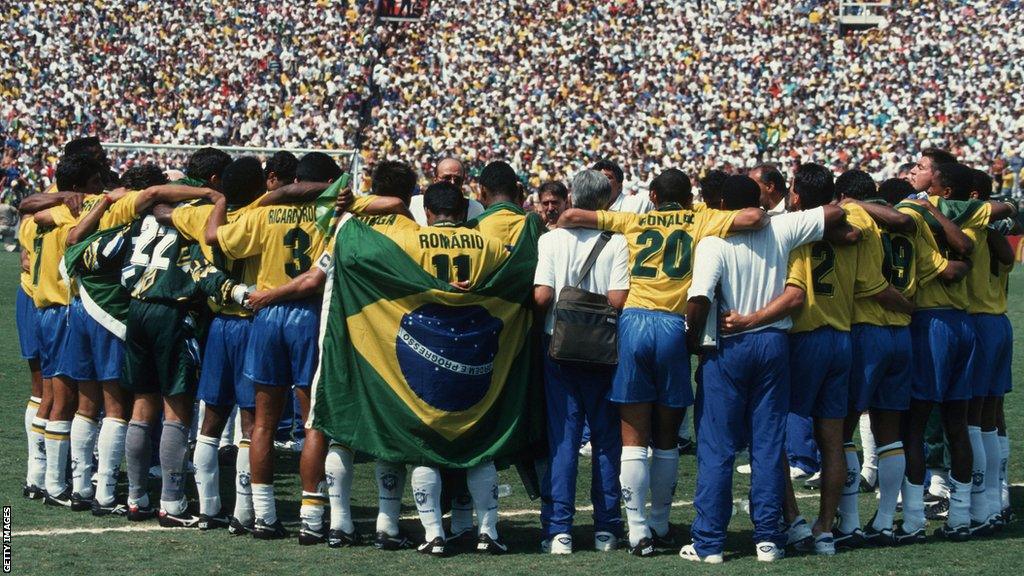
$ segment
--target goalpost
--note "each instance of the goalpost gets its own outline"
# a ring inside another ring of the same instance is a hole
[[[184,162],[188,155],[196,150],[206,147],[212,147],[233,155],[253,155],[263,160],[277,152],[284,151],[290,152],[298,156],[312,152],[320,152],[338,159],[339,164],[352,175],[353,190],[357,191],[361,179],[363,166],[360,154],[355,149],[336,149],[234,146],[166,144],[118,142],[103,142],[103,148],[111,153],[111,159],[118,163],[126,160],[145,161],[161,158],[165,161],[157,162],[165,168],[184,169]]]

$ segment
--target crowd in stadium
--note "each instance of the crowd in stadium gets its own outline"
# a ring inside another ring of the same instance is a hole
[[[790,169],[803,158],[819,157],[837,171],[860,166],[876,177],[887,177],[925,145],[942,145],[994,174],[998,188],[1018,189],[1024,162],[1024,98],[1020,38],[1024,33],[1019,4],[1005,0],[966,4],[955,0],[903,3],[890,9],[884,29],[838,37],[832,2],[683,2],[524,1],[514,4],[441,0],[432,3],[429,16],[414,24],[374,23],[371,2],[314,3],[299,7],[263,2],[208,8],[169,2],[144,3],[138,11],[115,3],[79,11],[68,3],[37,11],[30,2],[8,6],[13,21],[0,44],[13,59],[0,78],[0,129],[17,159],[6,182],[52,180],[57,152],[50,135],[69,137],[81,127],[110,141],[361,149],[368,160],[410,158],[424,177],[432,162],[448,153],[467,158],[471,181],[489,158],[513,158],[524,180],[535,187],[549,178],[564,178],[588,162],[611,154],[622,158],[628,189],[640,190],[659,169],[676,164],[699,176],[713,166],[742,165],[752,158],[774,161]]]

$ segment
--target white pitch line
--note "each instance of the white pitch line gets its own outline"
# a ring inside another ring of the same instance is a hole
[[[150,525],[141,525],[137,526],[124,526],[100,528],[78,528],[14,531],[12,537],[35,536],[51,536],[112,533],[132,533],[166,531],[171,533],[185,531],[179,528],[166,528]],[[541,511],[534,509],[519,509],[498,512],[500,517],[517,517],[539,515]],[[797,493],[796,498],[803,499],[818,497],[818,493]],[[684,500],[672,502],[673,507],[693,505],[693,501]],[[376,518],[355,518],[354,522],[363,524],[376,522]],[[582,506],[576,508],[576,512],[588,512],[593,510],[593,506]],[[401,516],[399,520],[417,520],[419,516],[413,515]],[[284,526],[293,527],[298,527],[298,522],[286,522]],[[1024,483],[1013,483],[1010,487],[1019,488],[1024,487]]]

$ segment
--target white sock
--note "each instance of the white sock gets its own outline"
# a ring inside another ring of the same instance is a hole
[[[467,491],[463,493],[459,493],[451,499],[450,526],[452,535],[474,530],[474,510],[473,499]]]
[[[895,513],[900,494],[901,485],[904,479],[906,463],[902,441],[897,441],[878,448],[878,488],[879,498],[877,512],[872,526],[877,530],[892,530]]]
[[[398,522],[406,478],[406,466],[401,464],[377,461],[375,465],[375,475],[378,491],[378,506],[379,510],[376,523],[376,531],[384,532],[390,536],[397,536],[399,532],[399,526]]]
[[[986,488],[985,475],[987,462],[984,443],[983,445],[981,428],[977,426],[968,426],[968,432],[972,453],[972,470],[971,485],[972,483],[969,509],[972,522],[985,523],[988,518],[988,496],[985,492]]]
[[[679,454],[677,449],[664,450],[654,449],[650,469],[650,509],[648,523],[650,529],[660,535],[667,535],[669,528],[669,518],[677,481]]]
[[[95,498],[101,505],[108,506],[114,503],[118,474],[125,452],[125,437],[128,427],[128,422],[116,418],[108,417],[103,419],[98,438],[97,484]]]
[[[250,525],[255,517],[252,491],[249,454],[249,439],[243,439],[239,442],[236,463],[235,485],[236,495],[233,516],[244,526]]]
[[[94,494],[92,482],[95,469],[94,452],[99,431],[98,423],[93,419],[76,413],[71,423],[70,440],[70,451],[72,460],[72,491],[87,499],[91,498]]]
[[[257,484],[253,483],[251,486],[252,497],[255,519],[261,521],[266,525],[273,525],[277,520],[273,484]]]
[[[438,469],[424,466],[418,466],[413,469],[411,476],[411,484],[415,501],[421,522],[425,530],[425,541],[429,542],[436,538],[445,536],[442,524],[442,512],[440,499],[441,485],[441,479]]]
[[[864,460],[859,474],[864,477],[869,483],[874,484],[877,479],[879,463],[878,460],[878,451],[871,427],[870,417],[868,413],[861,414],[859,422],[859,429]]]
[[[200,514],[217,515],[221,508],[219,466],[218,452],[219,446],[219,438],[199,434],[197,438],[197,442],[193,454],[193,463],[195,470],[195,480],[199,501]]]
[[[962,526],[969,526],[971,519],[971,498],[972,482],[960,482],[950,474],[950,485],[949,508],[946,524],[951,528],[956,528]]]
[[[63,493],[67,487],[67,460],[70,449],[70,437],[71,421],[55,421],[51,420],[47,424],[45,434],[45,447],[47,458],[45,481],[47,493],[54,497]]]
[[[924,504],[923,499],[924,493],[924,489],[923,485],[916,485],[904,478],[901,491],[903,507],[903,528],[905,532],[912,533],[925,527]]]
[[[327,481],[331,520],[330,530],[340,530],[346,533],[352,533],[354,529],[350,505],[351,495],[351,489],[354,472],[353,455],[351,451],[339,445],[331,445],[325,461],[325,472]]]
[[[184,514],[187,508],[187,497],[183,497],[179,500],[165,500],[161,498],[160,503],[161,511],[171,515],[180,515]]]
[[[219,439],[219,447],[229,446],[235,443],[234,441],[235,435],[235,424],[238,412],[238,408],[236,406],[226,422]]]
[[[45,488],[45,478],[47,466],[45,438],[45,430],[48,420],[36,416],[32,419],[30,431],[28,437],[29,456],[27,470],[27,483],[40,488]]]
[[[926,479],[928,482],[928,491],[931,495],[944,498],[949,498],[949,484],[946,471],[941,469],[927,469],[926,474]]]
[[[647,447],[629,446],[623,446],[621,456],[620,482],[629,530],[630,545],[635,546],[644,538],[649,538],[651,535],[646,516],[646,499],[649,486],[649,478],[647,464]]]
[[[858,505],[860,465],[856,447],[853,443],[844,443],[844,453],[847,467],[846,479],[839,502],[839,516],[838,529],[842,532],[848,534],[861,527],[860,522]]]
[[[303,491],[302,496],[300,510],[300,517],[303,523],[311,529],[317,531],[322,530],[324,512],[328,500],[322,489],[323,485],[321,483],[320,491],[313,492]]]
[[[1010,446],[1008,436],[999,436],[1000,454],[1000,481],[1001,487],[1000,491],[1001,499],[1001,505],[1002,509],[1009,508],[1010,504],[1009,495],[1008,468],[1008,460],[1010,453]]]
[[[986,458],[985,483],[985,492],[988,505],[988,517],[991,518],[1002,511],[1001,500],[1000,471],[1001,456],[998,435],[996,430],[982,431],[982,441],[984,446]]]
[[[24,425],[27,445],[26,476],[25,485],[33,485],[33,480],[35,477],[33,467],[35,463],[34,458],[34,451],[35,447],[33,435],[33,422],[37,413],[40,399],[33,397],[27,402],[24,416]]]
[[[497,491],[498,479],[496,469],[492,461],[488,461],[477,465],[467,470],[467,485],[472,498],[479,526],[479,533],[488,535],[493,539],[498,540],[497,528],[498,514],[498,496]]]

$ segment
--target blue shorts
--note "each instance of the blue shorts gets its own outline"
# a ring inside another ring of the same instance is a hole
[[[807,332],[790,334],[789,356],[791,379],[789,411],[800,416],[811,416],[817,418],[838,419],[845,418],[848,407],[849,381],[852,358],[850,334],[827,326]]]
[[[252,322],[244,365],[244,376],[258,385],[310,387],[316,366],[318,346],[320,302],[306,300],[272,305],[259,311]]]
[[[976,348],[970,372],[973,385],[972,393],[974,397],[1001,397],[1012,389],[1011,362],[1012,358],[1013,331],[1011,323],[1006,315],[980,314],[971,314],[970,318],[974,327]]]
[[[28,360],[38,359],[40,355],[38,335],[39,312],[32,300],[19,285],[16,297],[16,321],[22,358]]]
[[[39,345],[40,370],[43,378],[52,378],[61,374],[59,363],[64,354],[64,349],[68,324],[67,306],[55,305],[38,310],[39,316],[37,338]]]
[[[684,408],[693,405],[693,393],[690,382],[690,360],[685,341],[685,321],[683,317],[672,313],[634,308],[628,308],[623,311],[619,321],[619,360],[609,397],[612,402],[627,404],[653,402],[672,408]]]
[[[120,379],[124,356],[124,342],[100,324],[88,314],[80,298],[75,297],[68,308],[68,327],[64,347],[64,352],[58,363],[58,371],[76,381],[111,381]]]
[[[237,406],[243,409],[252,409],[255,405],[255,393],[252,381],[244,376],[244,366],[252,319],[220,314],[216,314],[210,324],[203,354],[203,362],[198,389],[197,398],[212,406]]]
[[[911,382],[914,376],[912,359],[913,351],[910,327],[880,326],[865,324],[854,324],[851,329],[853,358],[853,363],[850,378],[850,409],[858,414],[870,409],[890,411],[903,411],[909,408],[911,393]]]
[[[925,309],[914,312],[910,328],[912,337],[914,374],[911,397],[916,400],[935,402],[961,401],[970,399],[972,395],[970,376],[971,359],[975,349],[975,339],[969,316],[964,311],[949,309]]]

